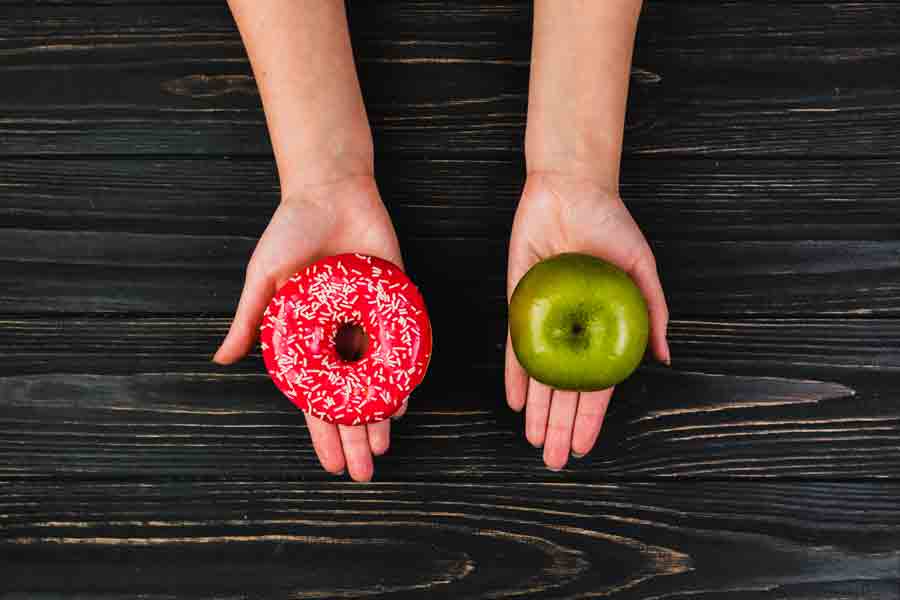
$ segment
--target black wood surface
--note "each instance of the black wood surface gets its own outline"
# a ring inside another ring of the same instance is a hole
[[[426,295],[437,337],[433,365],[406,418],[392,425],[392,450],[376,464],[375,484],[359,485],[320,471],[299,413],[268,383],[258,353],[229,369],[208,360],[227,328],[250,252],[280,196],[255,82],[223,0],[0,0],[0,598],[58,598],[602,597],[686,600],[900,599],[900,164],[898,160],[900,1],[647,1],[638,34],[627,123],[621,193],[654,247],[674,319],[669,330],[674,368],[647,363],[617,391],[595,452],[551,474],[522,435],[522,418],[505,408],[502,383],[506,241],[524,176],[522,152],[531,32],[530,2],[352,1],[349,13],[360,75],[376,139],[378,184],[397,227],[410,272]]]
[[[863,383],[868,376],[885,376],[900,372],[900,320],[889,318],[747,318],[736,320],[673,320],[668,329],[676,366],[684,365],[693,371],[714,369],[728,374],[780,375],[807,378],[847,377],[855,373]],[[7,317],[0,322],[0,376],[51,374],[62,364],[75,373],[118,374],[149,372],[205,372],[220,368],[209,362],[210,350],[226,334],[230,319],[197,316],[163,317],[76,317],[49,315],[35,318]],[[445,351],[438,347],[434,367],[441,368],[445,360],[450,369],[461,364],[460,355],[465,353],[465,368],[496,367],[502,363],[506,326],[500,313],[473,320],[476,325],[463,336],[443,338],[450,347]],[[259,373],[261,363],[248,360],[227,368],[228,373]],[[258,351],[250,355],[258,359]]]
[[[572,485],[563,481],[492,483],[482,480],[429,482],[398,480],[363,486],[317,480],[260,483],[252,480],[159,483],[42,481],[12,483],[2,518],[5,535],[0,552],[9,589],[127,599],[137,588],[147,597],[245,597],[248,579],[255,582],[253,596],[307,598],[364,596],[395,593],[416,597],[497,597],[525,595],[565,597],[765,599],[778,598],[896,599],[900,510],[895,483],[802,484],[798,483],[639,483]]]
[[[669,156],[718,155],[870,156],[895,154],[898,90],[894,84],[900,15],[896,2],[742,2],[649,2],[639,31],[626,152]],[[6,73],[15,73],[15,85],[3,86],[0,155],[45,154],[268,154],[269,148],[259,101],[237,33],[224,4],[171,6],[141,3],[54,5],[28,2],[8,5],[0,29],[0,53]],[[529,3],[354,2],[350,11],[361,76],[381,155],[510,156],[520,152],[526,102],[530,40]]]
[[[570,464],[571,478],[805,478],[895,477],[900,463],[900,412],[893,391],[900,382],[900,325],[893,320],[757,320],[722,322],[675,321],[671,329],[676,371],[648,365],[618,390],[596,455]],[[25,476],[169,476],[181,474],[314,477],[318,470],[299,415],[265,378],[258,355],[236,369],[223,370],[209,363],[207,353],[227,324],[225,320],[187,319],[31,320],[6,321],[0,344],[0,396],[5,397],[3,428],[10,471]],[[470,355],[471,367],[461,368],[457,357],[465,350],[458,346],[437,354],[430,381],[414,395],[412,416],[394,426],[394,450],[378,466],[391,476],[430,479],[436,466],[463,460],[460,474],[517,480],[543,477],[539,456],[520,438],[521,420],[507,413],[498,390],[502,375],[497,340],[475,339],[472,345],[495,352]],[[54,367],[66,363],[69,372],[60,376]]]
[[[1,475],[25,477],[160,477],[183,476],[272,478],[315,477],[321,471],[305,432],[302,416],[279,396],[263,375],[199,374],[75,375],[14,376],[0,381],[0,391],[5,396],[2,449],[7,461],[0,469]],[[712,375],[695,372],[668,373],[645,369],[620,388],[600,445],[591,458],[571,463],[567,480],[685,478],[712,476],[738,479],[752,477],[820,478],[895,477],[899,474],[900,410],[881,398],[878,380],[859,390],[831,382],[765,377]],[[546,479],[539,454],[520,437],[521,421],[512,418],[478,386],[463,403],[455,402],[464,392],[429,389],[415,396],[412,416],[393,426],[393,451],[378,463],[379,478],[445,479],[449,477],[517,481]]]
[[[244,268],[257,239],[251,236],[217,236],[176,233],[154,234],[148,233],[7,229],[0,238],[0,310],[7,312],[77,312],[229,313],[234,309],[243,281]],[[796,316],[821,314],[900,315],[900,241],[698,241],[666,240],[653,244],[672,311],[675,316],[753,314]],[[406,265],[429,298],[429,306],[451,320],[464,313],[499,307],[505,302],[506,240],[468,237],[423,238],[404,236],[402,241]]]
[[[900,159],[853,160],[709,159],[666,159],[639,157],[624,161],[621,193],[647,236],[653,240],[683,239],[722,240],[895,240],[900,238],[900,203],[896,202],[900,179]],[[8,183],[0,210],[0,228],[206,235],[253,237],[261,233],[280,197],[272,160],[196,159],[38,159],[0,160],[0,178]],[[407,237],[471,237],[503,239],[508,233],[524,179],[524,165],[518,160],[382,159],[377,165],[380,189],[399,231]]]

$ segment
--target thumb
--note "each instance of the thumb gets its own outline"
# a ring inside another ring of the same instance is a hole
[[[669,313],[665,297],[652,253],[648,247],[631,269],[630,274],[644,295],[647,302],[650,319],[650,345],[656,358],[667,365],[671,365],[671,357],[667,339],[667,332]]]
[[[275,285],[272,279],[267,279],[247,277],[233,321],[226,337],[212,359],[216,363],[223,365],[231,364],[238,361],[250,352],[258,336],[259,328],[265,310],[275,291]]]

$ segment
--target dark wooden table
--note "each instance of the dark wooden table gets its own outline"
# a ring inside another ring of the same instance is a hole
[[[223,1],[0,0],[0,598],[310,598],[379,595],[469,597],[529,596],[694,599],[900,599],[900,2],[650,1],[641,20],[629,111],[622,193],[655,248],[674,317],[671,329],[674,369],[646,365],[617,393],[597,451],[553,474],[523,438],[521,418],[505,409],[502,390],[505,245],[522,178],[531,10],[527,3],[355,2],[350,7],[354,44],[377,144],[379,182],[402,238],[409,269],[430,300],[438,342],[432,371],[369,486],[326,475],[316,463],[301,417],[268,383],[258,353],[232,369],[217,368],[208,359],[229,324],[249,253],[279,197],[260,101],[238,36]]]

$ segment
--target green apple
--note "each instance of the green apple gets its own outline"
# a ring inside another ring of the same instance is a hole
[[[647,346],[649,321],[646,303],[639,289],[624,271],[596,257],[575,253],[565,253],[544,260],[534,265],[517,284],[510,301],[509,312],[510,335],[515,353],[520,363],[532,378],[556,389],[587,391],[604,389],[619,383],[629,376],[641,361]]]

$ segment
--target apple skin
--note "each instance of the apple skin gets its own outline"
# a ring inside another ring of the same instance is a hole
[[[509,328],[514,351],[520,363],[532,378],[556,389],[586,391],[605,389],[619,383],[628,377],[640,363],[646,350],[649,328],[648,307],[640,291],[628,275],[617,267],[593,256],[576,253],[564,253],[546,259],[534,265],[517,284],[510,301],[509,312]]]

